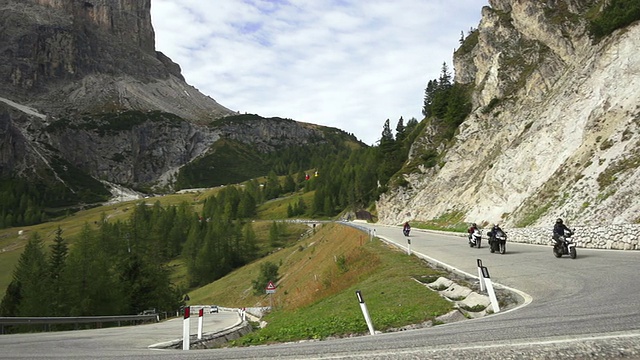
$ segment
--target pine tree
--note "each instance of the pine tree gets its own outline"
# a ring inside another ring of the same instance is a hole
[[[51,316],[64,316],[68,314],[67,300],[67,290],[63,281],[62,275],[65,267],[68,254],[68,244],[62,236],[62,230],[59,225],[55,232],[54,242],[50,247],[51,251],[49,257],[49,273],[51,284],[51,296],[50,307],[52,310]]]
[[[14,280],[19,288],[19,296],[20,302],[17,307],[19,316],[45,316],[49,315],[50,310],[48,306],[43,306],[43,304],[48,304],[50,299],[49,274],[43,242],[38,233],[33,233],[30,237],[20,258],[17,266],[14,272]]]
[[[405,131],[406,129],[404,123],[404,122],[402,115],[398,121],[396,128],[396,141],[398,142],[402,142],[404,139],[406,135]]]

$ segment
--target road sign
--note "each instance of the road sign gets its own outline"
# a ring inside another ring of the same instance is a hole
[[[266,288],[266,293],[269,294],[274,294],[276,292],[276,288],[273,282],[269,281],[269,282]]]

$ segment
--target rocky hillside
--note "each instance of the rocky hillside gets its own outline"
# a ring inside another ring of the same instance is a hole
[[[397,224],[407,220],[428,220],[454,214],[469,222],[500,222],[507,226],[549,225],[557,217],[567,218],[574,225],[593,225],[615,223],[634,223],[640,221],[640,168],[640,110],[639,106],[640,58],[636,48],[640,40],[640,25],[636,22],[597,41],[589,30],[588,16],[603,10],[597,1],[581,0],[545,2],[510,0],[490,0],[490,6],[482,8],[482,18],[477,30],[469,35],[454,57],[455,82],[473,85],[473,111],[464,122],[452,142],[440,150],[440,161],[436,167],[419,166],[419,170],[403,175],[407,181],[381,198],[377,205],[380,219],[383,223]],[[428,125],[421,138],[414,143],[411,153],[416,157],[429,142],[430,129]]]
[[[239,116],[185,82],[179,66],[155,49],[155,40],[150,13],[151,0],[0,0],[0,156],[0,180],[19,177],[63,184],[71,193],[82,192],[82,187],[72,185],[70,174],[88,173],[93,178],[134,187],[145,187],[169,184],[184,165],[204,156],[210,156],[212,145],[222,138],[245,144],[254,151],[265,153],[291,145],[327,143],[327,129],[290,120],[261,118],[257,116],[241,121],[218,121]],[[341,131],[345,141],[356,140]],[[213,172],[208,168],[192,170]],[[218,167],[213,173],[225,171]]]

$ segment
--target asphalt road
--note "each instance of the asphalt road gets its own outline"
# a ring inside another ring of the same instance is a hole
[[[469,248],[466,238],[412,230],[411,250],[473,276],[477,274],[477,259],[481,259],[489,271],[493,282],[519,291],[524,301],[524,306],[483,318],[422,329],[345,339],[240,348],[184,351],[178,350],[149,350],[144,343],[118,340],[91,331],[8,336],[0,336],[0,358],[86,358],[90,352],[92,358],[228,359],[516,359],[640,359],[640,309],[638,300],[640,285],[637,277],[640,272],[640,252],[578,249],[578,259],[554,258],[550,246],[542,246],[507,243],[507,254],[490,254],[485,240],[482,249]],[[376,235],[405,246],[407,242],[399,227],[365,225],[376,230]],[[127,332],[121,328],[112,331]]]

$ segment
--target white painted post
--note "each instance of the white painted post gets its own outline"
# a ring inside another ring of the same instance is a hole
[[[479,281],[480,285],[480,289],[481,291],[485,291],[486,289],[486,287],[482,271],[482,261],[481,259],[477,259],[478,273]]]
[[[202,308],[199,309],[198,329],[197,337],[199,340],[202,339],[203,327],[203,319],[204,309]]]
[[[369,330],[371,335],[375,335],[375,330],[374,330],[372,322],[365,303],[360,290],[357,290],[356,293],[360,306],[362,311]]]
[[[183,350],[189,350],[190,346],[190,306],[186,306],[184,309],[183,331]]]
[[[411,239],[409,238],[407,238],[407,243],[408,241],[407,247],[407,251],[408,255],[411,255]]]
[[[482,274],[484,278],[486,284],[488,295],[489,295],[494,313],[498,313],[500,310],[496,295],[490,278],[489,273],[487,268],[483,266],[482,269]]]

